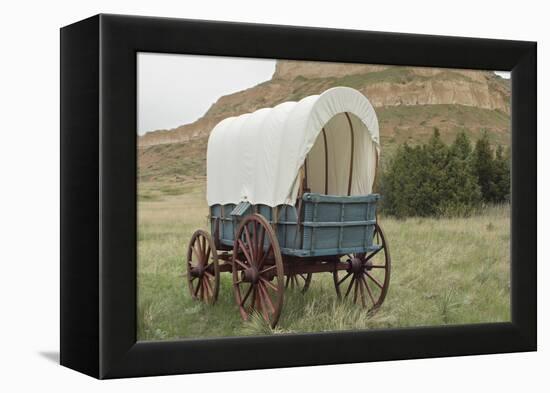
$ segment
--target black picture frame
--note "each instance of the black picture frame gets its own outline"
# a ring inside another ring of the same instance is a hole
[[[61,37],[61,364],[97,378],[109,378],[312,365],[527,351],[537,349],[536,282],[536,42],[530,42],[234,23],[101,14],[62,28]],[[512,75],[512,147],[511,322],[469,325],[340,332],[148,342],[136,342],[136,52],[174,53],[320,61],[497,70],[510,70]]]

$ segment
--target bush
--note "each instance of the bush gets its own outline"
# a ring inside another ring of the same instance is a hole
[[[381,208],[385,213],[398,217],[417,216],[466,216],[474,212],[479,205],[484,202],[496,203],[509,199],[509,159],[505,157],[501,147],[497,151],[495,159],[485,132],[473,151],[468,136],[463,132],[459,133],[452,145],[448,146],[442,142],[438,130],[434,128],[434,134],[426,144],[412,147],[406,144],[400,146],[382,174],[380,180],[380,190],[383,196]]]
[[[501,203],[510,200],[510,179],[509,150],[505,157],[502,146],[497,147],[495,154],[493,153],[487,133],[485,131],[476,143],[473,157],[474,165],[483,197],[484,201],[490,203]]]

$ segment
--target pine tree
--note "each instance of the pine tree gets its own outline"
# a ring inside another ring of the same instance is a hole
[[[438,130],[434,128],[434,133],[428,142],[422,146],[411,147],[406,144],[398,148],[382,177],[381,186],[381,191],[383,195],[383,208],[386,213],[400,217],[415,216],[468,215],[479,203],[481,195],[475,174],[472,167],[470,155],[466,155],[469,139],[461,137],[452,145],[456,148],[449,147],[442,142]]]
[[[494,202],[504,202],[510,200],[510,170],[509,151],[506,156],[501,145],[499,145],[496,150],[494,164],[494,179],[493,181],[495,185],[495,197]]]
[[[451,154],[456,157],[462,160],[465,160],[469,158],[472,152],[472,148],[470,140],[466,133],[462,131],[457,134],[457,135],[451,147]]]
[[[483,199],[486,202],[495,202],[497,199],[497,192],[495,182],[495,167],[493,159],[493,152],[491,148],[489,138],[487,132],[485,131],[481,134],[481,138],[477,140],[474,151],[473,162],[474,169],[477,176]]]
[[[450,157],[446,169],[446,176],[447,182],[445,185],[446,194],[440,207],[440,215],[468,215],[474,208],[479,205],[482,199],[481,192],[472,162],[472,152],[470,140],[464,132],[459,132],[450,148]]]

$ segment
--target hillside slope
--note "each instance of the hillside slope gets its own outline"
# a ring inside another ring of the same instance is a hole
[[[206,141],[211,130],[222,119],[266,107],[271,107],[285,101],[295,101],[307,96],[320,93],[333,86],[347,86],[357,89],[367,96],[375,108],[379,118],[382,147],[389,154],[397,144],[407,141],[411,143],[424,141],[437,126],[444,140],[450,141],[458,131],[464,130],[475,139],[482,129],[487,130],[494,143],[508,145],[510,132],[510,83],[488,71],[482,71],[412,67],[285,61],[278,61],[272,79],[251,88],[224,96],[218,99],[201,118],[194,122],[171,130],[159,130],[150,132],[139,138],[140,174],[146,177],[172,173],[204,175]]]

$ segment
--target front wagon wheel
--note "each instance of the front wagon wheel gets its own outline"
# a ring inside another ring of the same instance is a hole
[[[202,230],[197,230],[192,236],[188,246],[186,263],[187,269],[187,281],[191,297],[196,300],[202,301],[209,304],[214,304],[217,299],[219,290],[220,276],[217,250],[211,237],[208,233]]]
[[[374,238],[373,244],[379,247],[373,251],[365,254],[351,254],[344,256],[345,260],[349,265],[348,270],[342,271],[343,275],[336,271],[333,274],[336,292],[338,297],[362,306],[370,312],[376,311],[382,304],[386,296],[389,287],[391,268],[391,260],[389,248],[386,238],[380,226],[375,223]]]
[[[279,319],[283,304],[284,286],[284,274],[282,257],[278,241],[274,231],[266,219],[258,214],[252,214],[243,219],[236,233],[232,257],[232,270],[234,294],[241,317],[246,321],[253,312],[258,313],[274,329]]]

